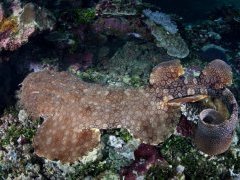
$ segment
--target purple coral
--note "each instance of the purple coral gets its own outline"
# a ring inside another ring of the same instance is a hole
[[[77,53],[66,56],[65,59],[68,62],[66,63],[70,63],[70,69],[74,71],[72,72],[75,72],[79,70],[85,70],[90,66],[92,65],[93,61],[94,58],[93,53],[89,52],[90,51],[86,51],[82,53]]]
[[[178,133],[182,135],[182,136],[189,137],[193,135],[194,127],[194,126],[193,122],[192,122],[188,120],[187,119],[185,116],[181,116],[181,117],[176,129]]]
[[[12,51],[17,49],[18,48],[23,44],[28,41],[28,39],[35,31],[39,29],[39,30],[52,29],[54,23],[50,13],[46,10],[38,7],[31,3],[27,3],[22,8],[20,1],[16,0],[11,3],[12,14],[9,16],[4,15],[4,10],[1,5],[0,8],[0,50],[3,49]],[[46,16],[42,16],[43,13]],[[44,21],[46,23],[41,23]]]
[[[166,162],[160,154],[157,147],[155,146],[142,143],[134,153],[135,157],[135,161],[129,166],[122,169],[121,174],[122,177],[127,180],[136,179],[138,175],[139,176],[143,175],[147,172],[149,168],[155,165],[161,165],[166,164]]]
[[[99,18],[93,25],[93,30],[98,33],[107,32],[105,33],[112,34],[125,34],[131,31],[131,28],[129,23],[126,19],[122,18],[110,17],[112,18]]]

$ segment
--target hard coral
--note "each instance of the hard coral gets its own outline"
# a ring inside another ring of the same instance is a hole
[[[145,23],[151,31],[151,34],[155,37],[157,46],[160,47],[164,48],[167,51],[168,55],[179,58],[184,58],[188,56],[189,52],[188,46],[187,45],[179,33],[172,34],[170,33],[162,27],[157,25],[152,21],[148,19],[144,21],[146,22]]]
[[[131,28],[129,23],[127,19],[123,18],[111,17],[107,18],[100,18],[95,21],[93,25],[93,28],[96,33],[104,33],[108,35],[121,35],[125,34],[129,32],[131,32]]]
[[[3,8],[0,7],[0,50],[4,49],[7,50],[14,50],[21,46],[24,43],[28,41],[28,39],[37,29],[42,30],[51,29],[53,26],[53,19],[49,17],[44,16],[44,18],[43,18],[42,14],[48,14],[48,16],[51,16],[49,12],[48,13],[45,9],[41,9],[37,7],[33,4],[32,3],[28,3],[21,7],[21,5],[19,1],[15,1],[13,2],[12,3],[12,15],[8,17],[4,14]],[[45,21],[45,24],[41,23]]]
[[[30,74],[23,82],[20,97],[20,102],[33,117],[37,117],[42,116],[45,120],[34,139],[34,146],[37,154],[51,159],[58,159],[65,162],[73,162],[90,151],[98,145],[100,136],[99,129],[116,128],[126,128],[132,133],[134,137],[141,139],[144,143],[156,144],[162,141],[171,134],[180,116],[180,109],[179,105],[183,102],[193,102],[206,97],[215,95],[225,97],[231,93],[226,94],[224,90],[215,90],[213,86],[205,83],[205,75],[190,79],[182,77],[183,69],[179,61],[176,60],[163,63],[156,67],[153,71],[150,77],[150,86],[142,89],[118,89],[87,83],[80,81],[75,77],[67,73],[63,72],[46,71]],[[233,132],[237,121],[237,106],[233,94],[231,98],[227,98],[226,102],[232,115],[229,120],[224,121],[227,133]],[[219,64],[229,67],[224,62],[217,60],[208,66],[214,65],[217,71],[222,71],[222,68],[217,69]],[[214,132],[209,135],[201,134],[201,137],[206,137],[211,138],[215,136]],[[215,149],[221,148],[217,143]],[[221,79],[220,75],[214,79]],[[195,144],[198,146],[198,139]],[[222,80],[214,81],[217,83]],[[199,146],[201,150],[206,151]]]
[[[153,21],[157,24],[162,25],[165,29],[166,30],[170,33],[173,34],[177,33],[178,29],[176,23],[172,21],[171,22],[171,17],[168,15],[164,13],[156,11],[157,12],[154,12],[149,9],[145,9],[144,11],[143,9],[143,14],[147,17]]]
[[[96,6],[96,11],[98,15],[104,15],[121,16],[129,16],[136,15],[137,11],[136,9],[136,5],[138,5],[138,3],[130,0],[125,1],[124,3],[120,1],[110,0],[101,0]]]
[[[2,21],[0,23],[0,33],[2,34],[8,32],[16,32],[17,30],[17,23],[15,19],[13,18],[10,18],[6,19],[2,19]]]

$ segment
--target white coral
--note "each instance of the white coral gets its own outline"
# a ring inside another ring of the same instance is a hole
[[[170,16],[162,12],[156,11],[154,12],[149,9],[145,9],[144,11],[143,9],[143,14],[151,20],[157,24],[163,26],[165,30],[167,30],[169,33],[174,34],[178,32],[178,29],[176,23],[172,21]]]

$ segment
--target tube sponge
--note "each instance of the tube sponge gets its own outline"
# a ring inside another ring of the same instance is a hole
[[[226,104],[230,105],[229,108],[230,114],[231,114],[230,118],[226,119],[217,111],[212,109],[207,109],[203,110],[200,114],[200,118],[194,137],[194,142],[198,149],[210,155],[215,155],[220,154],[224,152],[230,147],[235,128],[237,124],[238,120],[238,106],[236,101],[232,93],[227,89],[226,89],[221,93],[218,95],[222,95],[222,99]]]

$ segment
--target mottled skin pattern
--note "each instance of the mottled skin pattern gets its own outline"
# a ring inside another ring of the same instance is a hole
[[[180,116],[180,111],[179,104],[183,102],[193,102],[206,97],[209,90],[223,87],[229,83],[228,78],[215,77],[210,83],[208,76],[219,73],[218,68],[226,77],[230,76],[228,67],[223,61],[217,60],[206,67],[198,78],[188,77],[186,78],[182,76],[184,72],[179,60],[165,62],[154,68],[150,76],[150,86],[140,89],[115,89],[99,85],[86,83],[65,72],[44,71],[30,74],[23,82],[20,97],[20,102],[29,113],[34,117],[42,116],[45,120],[39,129],[34,139],[35,152],[39,155],[51,159],[58,159],[64,162],[73,162],[98,146],[100,139],[100,134],[99,129],[116,128],[126,128],[137,138],[141,139],[144,143],[157,144],[169,136],[173,131],[177,123]]]
[[[37,154],[52,159],[58,159],[71,162],[96,147],[99,141],[99,131],[87,131],[95,133],[90,136],[83,136],[83,130],[90,129],[126,128],[136,137],[147,143],[156,144],[163,141],[173,130],[176,125],[180,115],[180,108],[173,108],[169,109],[168,106],[160,106],[160,101],[156,96],[155,89],[150,88],[140,89],[112,89],[98,85],[85,83],[73,76],[65,72],[43,71],[45,72],[34,73],[28,76],[22,84],[21,102],[27,110],[32,116],[37,117],[42,116],[45,120],[39,129],[34,141],[35,150]],[[82,148],[86,146],[86,149]]]

